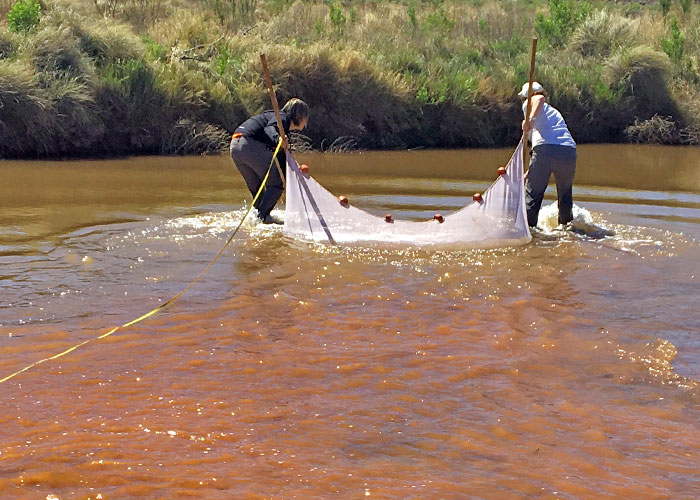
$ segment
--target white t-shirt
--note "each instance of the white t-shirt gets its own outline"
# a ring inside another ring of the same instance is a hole
[[[576,144],[570,133],[562,115],[557,109],[545,102],[542,109],[533,122],[533,127],[530,133],[531,142],[533,147],[543,144],[561,145],[575,148]],[[524,115],[526,113],[527,101],[524,101],[522,106]]]

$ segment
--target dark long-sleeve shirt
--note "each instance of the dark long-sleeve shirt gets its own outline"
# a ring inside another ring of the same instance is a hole
[[[276,117],[274,111],[268,110],[261,114],[251,117],[241,124],[235,131],[235,133],[242,133],[244,137],[263,143],[274,152],[280,137]],[[289,135],[290,120],[284,111],[280,111],[280,116],[284,130],[285,135]],[[276,158],[283,172],[285,171],[286,159],[285,149],[281,148]]]
[[[256,140],[265,144],[273,150],[276,146],[280,136],[275,114],[273,110],[267,110],[261,114],[251,117],[239,126],[234,132],[241,133],[247,138]],[[289,135],[289,130],[290,122],[286,113],[281,110],[280,115],[284,130],[285,135]]]

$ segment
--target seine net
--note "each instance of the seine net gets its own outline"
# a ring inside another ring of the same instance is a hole
[[[522,141],[516,149],[506,167],[506,174],[501,176],[484,192],[480,201],[474,201],[455,212],[444,216],[443,220],[413,221],[391,220],[370,214],[347,203],[341,203],[338,198],[313,179],[309,174],[301,172],[297,163],[291,155],[287,154],[286,204],[284,226],[285,233],[313,241],[346,244],[358,242],[381,242],[406,244],[419,246],[442,245],[487,248],[521,245],[530,241],[531,237],[526,218],[524,188]]]

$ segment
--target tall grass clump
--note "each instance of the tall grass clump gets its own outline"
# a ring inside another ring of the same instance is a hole
[[[221,26],[230,29],[235,29],[245,25],[249,25],[254,21],[258,2],[255,0],[204,0],[205,5],[215,16]]]
[[[684,16],[689,16],[691,13],[693,0],[679,0],[682,12]]]
[[[51,98],[50,116],[55,122],[50,135],[50,150],[46,152],[53,156],[67,156],[73,154],[83,155],[97,153],[96,149],[106,133],[107,129],[100,115],[96,101],[93,87],[81,79],[73,77],[58,77],[49,83],[49,94]]]
[[[666,18],[670,11],[672,6],[672,0],[659,0],[659,7],[661,11],[664,18]]]
[[[95,10],[100,16],[123,20],[129,22],[140,30],[152,25],[161,18],[165,17],[172,4],[167,0],[93,0],[92,4]]]
[[[46,26],[27,40],[27,53],[31,59],[39,76],[61,76],[90,78],[92,68],[85,59],[85,55],[81,52],[78,39],[73,36],[69,28],[63,27]]]
[[[667,95],[668,91],[666,83],[670,70],[669,60],[668,56],[647,46],[637,46],[631,49],[620,52],[609,59],[606,64],[606,74],[611,85],[619,88],[629,94],[649,99],[651,104],[655,97]]]
[[[8,31],[4,32],[0,31],[0,60],[9,59],[13,58],[16,54],[21,40],[18,36],[13,33]]]
[[[575,29],[571,40],[570,46],[586,57],[595,56],[605,57],[623,48],[628,47],[635,43],[638,26],[638,21],[626,18],[621,15],[603,9],[592,13]]]
[[[666,54],[645,46],[638,46],[631,49],[623,51],[611,57],[606,64],[605,72],[611,87],[617,89],[623,98],[624,107],[619,111],[623,114],[630,114],[633,120],[646,120],[657,114],[669,117],[683,127],[684,119],[678,105],[672,97],[668,83],[668,79],[670,72],[670,61]]]
[[[82,52],[91,58],[97,67],[103,67],[108,64],[143,58],[146,50],[143,41],[124,25],[120,24],[106,26],[99,24],[90,27],[82,32],[80,38],[80,48]]]
[[[33,69],[22,61],[0,63],[0,108],[3,112],[0,116],[0,157],[33,157],[40,154],[44,154],[50,150],[47,139],[50,135],[54,125],[46,111],[52,106],[45,93],[35,82]]]

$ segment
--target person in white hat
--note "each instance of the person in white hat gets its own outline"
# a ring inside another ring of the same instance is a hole
[[[531,92],[531,113],[522,122],[523,133],[529,133],[532,144],[532,151],[526,183],[526,202],[528,223],[531,228],[537,226],[538,216],[550,176],[554,174],[556,184],[558,201],[558,223],[564,225],[573,220],[573,184],[577,158],[576,145],[560,112],[547,102],[547,94],[541,83],[533,82]],[[524,116],[527,112],[528,83],[524,84],[518,96],[521,98]]]

